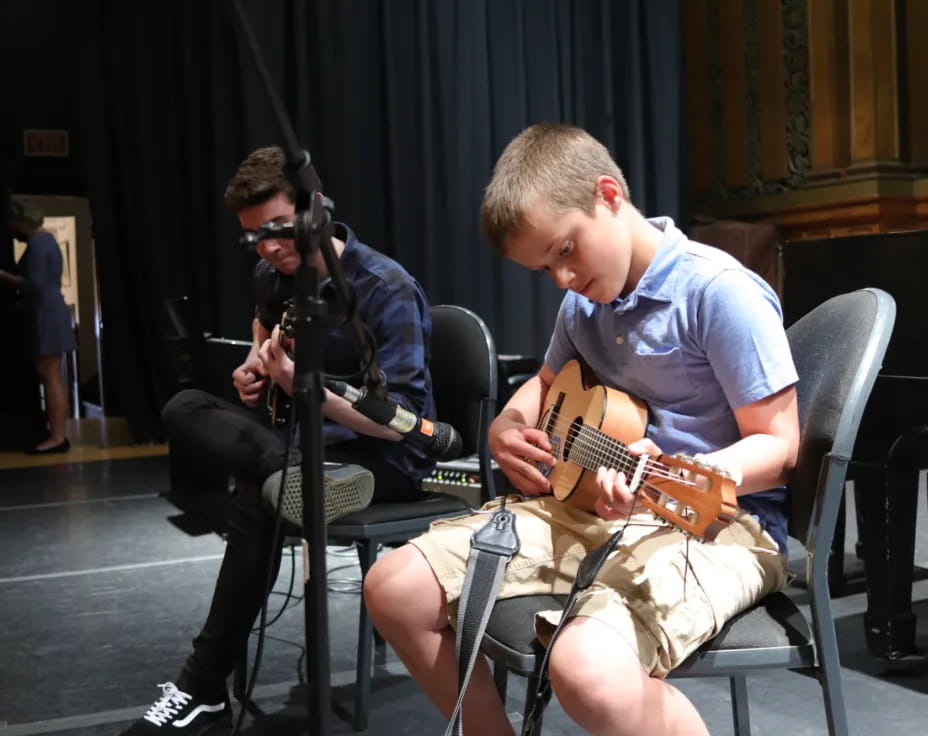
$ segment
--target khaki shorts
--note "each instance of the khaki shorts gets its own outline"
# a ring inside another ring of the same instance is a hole
[[[645,670],[658,677],[663,677],[705,641],[714,636],[728,619],[766,595],[781,588],[786,580],[786,561],[771,538],[749,514],[739,511],[734,522],[711,543],[692,539],[645,510],[635,511],[617,548],[603,566],[594,584],[576,599],[572,615],[589,616],[609,624],[636,651]],[[498,597],[503,598],[537,594],[567,595],[570,590],[579,564],[585,554],[606,541],[625,521],[606,521],[548,496],[527,499],[511,495],[506,504],[516,515],[516,530],[522,545],[507,567]],[[488,521],[490,512],[500,505],[498,500],[485,504],[481,513],[435,521],[427,533],[411,541],[424,554],[445,591],[450,624],[456,621],[456,602],[463,586],[472,533]],[[561,612],[544,612],[536,618],[535,630],[542,642],[548,642]]]

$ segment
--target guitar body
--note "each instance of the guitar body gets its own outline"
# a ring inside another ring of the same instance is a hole
[[[548,435],[557,463],[548,475],[555,498],[592,513],[598,494],[595,471],[586,470],[568,459],[574,439],[583,425],[591,426],[626,444],[645,437],[647,422],[647,409],[644,403],[620,391],[599,385],[589,385],[580,362],[573,360],[567,363],[557,375],[547,394],[539,427]]]
[[[285,427],[289,421],[292,402],[291,396],[273,381],[269,381],[266,393],[266,407],[270,423],[274,427]],[[286,300],[280,324],[280,345],[284,346],[287,339],[294,335],[295,311],[293,300]]]
[[[722,469],[683,455],[645,458],[628,453],[626,445],[645,436],[647,425],[647,409],[644,403],[620,391],[587,382],[580,362],[574,360],[567,363],[557,375],[546,396],[539,427],[548,437],[557,461],[553,468],[541,464],[539,469],[548,476],[555,498],[592,513],[599,494],[595,474],[599,467],[624,468],[630,486],[647,509],[682,530],[697,537],[712,540],[732,521],[737,510],[735,484],[729,473]]]
[[[273,427],[284,427],[288,425],[292,401],[290,395],[285,392],[282,388],[270,380],[267,392],[266,406],[268,413],[269,421]]]

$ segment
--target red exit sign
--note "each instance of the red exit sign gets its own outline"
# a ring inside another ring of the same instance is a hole
[[[26,129],[24,133],[24,155],[29,156],[67,157],[69,153],[69,143],[68,130],[46,130]]]

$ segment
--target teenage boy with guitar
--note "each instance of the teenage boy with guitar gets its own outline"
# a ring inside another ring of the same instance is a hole
[[[510,400],[490,428],[490,445],[496,461],[525,498],[509,500],[521,546],[507,566],[499,597],[569,592],[580,560],[624,526],[624,536],[589,589],[580,595],[550,654],[550,678],[562,708],[585,730],[594,734],[706,734],[706,727],[693,705],[663,677],[732,616],[786,582],[786,507],[784,483],[795,463],[799,435],[793,365],[776,296],[762,280],[721,251],[689,241],[669,218],[645,219],[630,201],[624,176],[605,148],[582,130],[562,125],[537,125],[524,131],[504,150],[484,195],[482,217],[486,237],[508,258],[532,270],[547,272],[566,292],[542,368]],[[462,586],[473,532],[486,524],[487,513],[435,523],[429,532],[378,561],[366,578],[364,593],[375,624],[435,704],[448,716],[457,698],[457,665],[451,620]],[[513,732],[486,663],[480,657],[463,704],[466,733],[505,734]],[[640,435],[609,440],[623,457],[611,466],[590,464],[605,442],[573,406],[595,404],[619,411],[640,400],[646,408]],[[738,507],[702,523],[710,542],[685,533],[687,503],[659,505],[661,494],[714,493],[720,479],[737,493]],[[589,392],[577,378],[581,365],[599,383],[622,392]],[[547,641],[559,616],[554,612],[535,621],[540,638]],[[594,486],[585,503],[572,504],[571,486]],[[676,462],[674,453],[697,457]]]
[[[265,587],[269,562],[273,562],[274,581],[281,557],[280,540],[273,540],[274,518],[266,496],[277,489],[286,462],[282,427],[270,427],[244,408],[198,390],[183,390],[167,403],[161,415],[169,438],[203,463],[236,476],[238,487],[231,504],[228,541],[208,617],[177,680],[160,685],[162,694],[145,715],[125,732],[134,736],[149,734],[198,734],[231,718],[226,681],[242,651],[267,594]],[[419,416],[434,418],[435,408],[428,365],[431,326],[429,304],[419,284],[397,262],[359,242],[351,230],[337,222],[333,242],[347,282],[355,293],[356,312],[376,343],[376,361],[386,378],[389,399]],[[328,391],[323,405],[325,460],[344,464],[374,479],[373,500],[409,501],[420,495],[420,481],[432,471],[435,462],[395,433],[355,411],[347,400]],[[290,394],[294,369],[280,326],[301,257],[292,240],[260,240],[253,282],[256,308],[251,349],[243,364],[233,372],[233,382],[243,404],[259,408],[269,387]],[[294,191],[284,172],[285,156],[278,147],[257,149],[242,162],[225,191],[226,205],[236,214],[243,229],[252,232],[269,223],[290,224],[295,216]],[[348,322],[328,330],[323,370],[352,382],[361,382],[363,365]],[[326,521],[363,508],[371,502],[370,483],[355,482],[358,472],[344,474],[327,472],[325,494]],[[289,463],[286,494],[296,493],[283,507],[302,509],[300,463],[294,456]],[[321,252],[315,252],[312,259],[321,282],[328,273]],[[281,394],[269,404],[280,409]]]

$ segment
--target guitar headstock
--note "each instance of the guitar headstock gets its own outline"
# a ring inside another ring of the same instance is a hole
[[[695,536],[712,541],[733,519],[737,508],[736,491],[737,479],[726,469],[682,454],[663,456],[661,462],[670,472],[650,475],[644,482],[639,490],[639,495],[647,508],[672,524]]]

